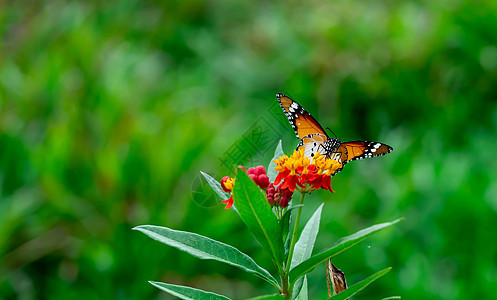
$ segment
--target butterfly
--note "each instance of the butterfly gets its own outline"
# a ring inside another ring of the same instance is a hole
[[[344,165],[350,161],[384,155],[390,153],[393,149],[392,147],[382,143],[369,141],[356,141],[342,142],[337,138],[330,138],[320,124],[299,104],[284,94],[278,93],[276,96],[279,103],[290,123],[300,141],[296,150],[304,149],[305,156],[312,158],[317,152],[342,164],[331,176],[342,170]]]

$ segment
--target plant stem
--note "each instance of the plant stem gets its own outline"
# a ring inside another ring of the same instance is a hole
[[[281,295],[288,299],[290,294],[289,295],[288,276],[285,274],[281,275],[280,274],[282,285],[282,291]]]
[[[300,201],[299,205],[296,219],[293,231],[292,236],[288,258],[287,260],[285,273],[288,274],[290,269],[290,266],[296,241],[298,229],[298,227],[300,219],[304,197],[306,193],[302,191],[301,194]]]

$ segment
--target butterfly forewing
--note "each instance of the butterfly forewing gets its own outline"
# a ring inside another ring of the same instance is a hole
[[[277,97],[278,101],[288,119],[298,138],[302,139],[307,136],[311,134],[321,134],[327,137],[327,135],[324,130],[318,122],[301,106],[299,104],[288,97],[278,92]]]

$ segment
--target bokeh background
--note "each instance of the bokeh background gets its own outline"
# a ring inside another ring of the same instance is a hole
[[[275,92],[286,93],[301,103],[324,125],[344,139],[369,139],[393,145],[395,151],[382,158],[350,163],[332,182],[335,194],[320,190],[308,198],[303,214],[308,217],[322,201],[326,202],[316,252],[342,237],[372,224],[405,217],[405,221],[374,236],[333,259],[352,284],[389,265],[393,271],[353,298],[374,299],[398,295],[406,299],[491,299],[497,294],[497,39],[497,1],[239,1],[66,1],[4,1],[0,6],[0,299],[173,299],[146,283],[151,280],[188,285],[241,299],[273,291],[263,281],[217,262],[202,261],[152,240],[130,228],[146,223],[196,232],[233,245],[255,257],[260,266],[273,267],[237,216],[211,195],[199,175],[201,170],[219,178],[231,172],[230,164],[267,165],[278,139],[282,139],[285,151],[289,154],[298,142],[276,103]],[[323,265],[309,276],[311,299],[324,299],[327,292]]]

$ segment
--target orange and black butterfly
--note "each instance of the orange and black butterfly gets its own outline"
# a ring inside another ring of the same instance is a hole
[[[343,165],[334,172],[332,176],[341,171],[344,165],[350,161],[384,155],[391,152],[393,148],[383,143],[367,141],[356,141],[342,142],[337,138],[330,138],[320,124],[299,104],[284,94],[278,93],[276,96],[278,101],[300,141],[297,147],[297,151],[303,148],[306,156],[312,158],[319,150],[319,153],[337,161]]]

